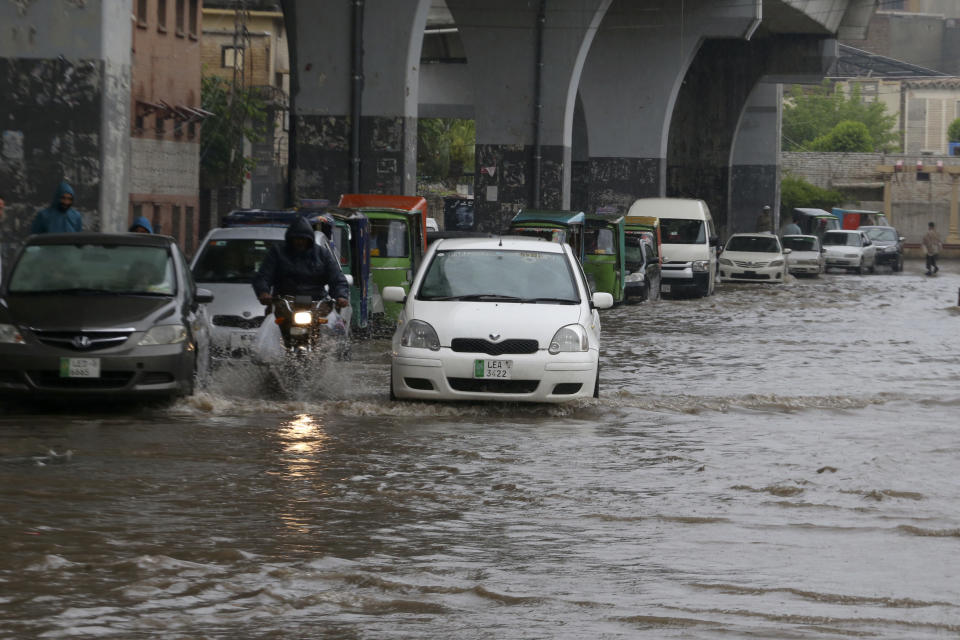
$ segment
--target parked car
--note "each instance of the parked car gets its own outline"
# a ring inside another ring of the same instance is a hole
[[[876,264],[885,264],[890,266],[895,273],[903,270],[903,244],[905,237],[901,236],[893,226],[861,226],[859,230],[864,232],[876,247]]]
[[[794,275],[810,275],[817,276],[824,272],[825,260],[819,238],[815,235],[784,235],[781,240],[784,249],[790,249],[790,253],[786,255],[786,260],[788,272]]]
[[[661,268],[660,261],[655,248],[659,226],[655,227],[656,231],[631,231],[628,225],[625,241],[625,266],[627,274],[625,280],[625,300],[629,302],[637,301],[658,300],[660,296]]]
[[[252,287],[253,278],[272,247],[283,243],[286,229],[280,226],[213,228],[203,240],[191,264],[191,270],[195,281],[213,293],[215,299],[207,308],[211,323],[211,347],[214,360],[247,357],[266,314],[266,307],[259,302]],[[315,231],[315,240],[329,251],[332,251],[323,232]]]
[[[26,396],[101,397],[108,401],[121,396],[172,396],[192,393],[196,379],[206,374],[209,360],[209,327],[204,305],[214,299],[211,291],[196,288],[185,259],[173,238],[149,234],[68,233],[30,236],[18,255],[0,292],[0,394]]]
[[[848,230],[842,229],[825,232],[822,242],[824,248],[825,270],[833,268],[840,268],[862,274],[868,269],[871,273],[875,271],[877,246],[867,237],[866,232],[859,230]]]
[[[762,281],[783,283],[787,274],[786,257],[792,250],[782,248],[779,237],[769,233],[741,233],[730,235],[719,258],[720,278],[724,281]]]
[[[385,287],[384,299],[404,304],[392,343],[390,397],[429,400],[486,400],[560,402],[599,394],[600,317],[597,310],[612,307],[612,295],[600,291],[591,295],[581,266],[568,244],[510,236],[499,238],[440,239],[432,244],[407,296],[401,287]]]
[[[428,217],[425,224],[427,233],[440,231],[439,227],[438,222],[434,217]]]

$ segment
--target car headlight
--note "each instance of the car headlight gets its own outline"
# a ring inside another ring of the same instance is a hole
[[[418,320],[410,320],[404,327],[401,337],[400,345],[405,347],[422,348],[438,351],[441,347],[437,333],[431,325],[425,322]]]
[[[554,355],[561,352],[583,352],[589,350],[589,342],[585,328],[578,324],[572,324],[560,328],[555,334],[551,340],[548,350],[549,353]]]
[[[694,272],[704,272],[709,271],[709,261],[693,261],[691,265]]]
[[[783,259],[777,259],[772,261],[769,264],[770,267],[774,267],[781,266],[785,263]]]
[[[720,258],[718,263],[728,266],[733,266],[733,262],[731,260],[724,258]]]
[[[0,344],[23,344],[24,340],[16,326],[9,324],[0,324]]]
[[[299,325],[307,325],[311,324],[312,320],[312,313],[308,311],[300,311],[294,313],[293,320],[294,324]]]
[[[155,326],[148,330],[139,343],[140,346],[157,345],[166,345],[179,343],[185,341],[187,337],[187,328],[180,324],[173,325],[163,325]]]
[[[645,279],[645,274],[642,272],[634,272],[628,274],[625,279],[625,282],[643,282]]]
[[[898,250],[896,246],[888,246],[884,248],[884,252],[894,253]]]

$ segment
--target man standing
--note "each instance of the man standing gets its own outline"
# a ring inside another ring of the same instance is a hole
[[[788,224],[783,227],[782,235],[798,235],[802,234],[802,230],[798,223],[798,218],[796,214],[795,214],[791,223]]]
[[[928,225],[928,232],[923,236],[922,244],[926,253],[926,275],[930,276],[938,272],[939,268],[936,263],[937,257],[942,247],[942,244],[939,235],[936,231],[934,222],[930,221]]]
[[[773,233],[773,224],[771,211],[771,207],[768,205],[764,205],[760,213],[757,218],[756,225],[756,232],[761,233],[765,232],[769,233]]]
[[[50,206],[38,212],[32,223],[31,230],[32,234],[49,233],[78,232],[82,231],[83,223],[82,215],[73,207],[74,191],[67,182],[62,182],[57,189],[53,200]]]

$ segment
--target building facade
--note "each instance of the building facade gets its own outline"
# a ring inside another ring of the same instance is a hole
[[[201,108],[201,33],[202,23],[201,0],[134,0],[132,55],[130,158],[129,221],[141,215],[150,220],[156,233],[174,236],[188,256],[195,250],[200,227],[199,210],[200,125],[205,115]]]

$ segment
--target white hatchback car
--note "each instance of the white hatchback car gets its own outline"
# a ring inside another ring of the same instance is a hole
[[[871,273],[875,271],[877,246],[869,239],[865,232],[858,230],[829,230],[824,235],[822,241],[825,252],[825,269],[840,268],[862,274],[868,269]]]
[[[784,235],[781,240],[784,248],[792,250],[786,259],[789,273],[796,275],[811,275],[816,276],[824,272],[825,259],[821,247],[819,238],[814,235]]]
[[[723,281],[760,281],[780,283],[784,282],[786,274],[786,254],[790,254],[790,249],[783,250],[778,237],[769,233],[740,233],[729,236],[719,260],[720,276]]]
[[[382,293],[386,301],[405,302],[392,343],[390,398],[433,400],[494,400],[540,402],[561,402],[582,397],[597,396],[599,387],[600,309],[612,307],[612,295],[600,291],[591,295],[583,270],[567,244],[518,237],[442,239],[432,243],[406,297],[401,287],[386,287]]]

